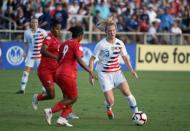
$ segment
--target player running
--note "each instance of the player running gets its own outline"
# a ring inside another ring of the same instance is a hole
[[[38,75],[40,80],[42,84],[45,88],[46,89],[46,93],[41,92],[43,93],[35,94],[33,96],[32,105],[35,111],[36,110],[37,110],[39,100],[40,101],[54,99],[55,95],[54,87],[55,75],[56,70],[58,66],[58,62],[57,62],[60,43],[59,39],[61,30],[61,25],[60,23],[56,21],[52,21],[51,27],[51,31],[45,39],[42,46],[41,51],[42,56],[40,64],[38,68]]]
[[[48,108],[44,109],[44,110],[48,124],[51,124],[51,120],[53,113],[55,113],[59,111],[62,111],[60,116],[57,121],[57,124],[63,126],[72,127],[72,125],[68,122],[67,117],[70,112],[72,112],[72,106],[76,101],[78,96],[77,83],[77,62],[87,71],[92,78],[96,78],[95,77],[92,71],[90,71],[89,67],[82,61],[83,52],[79,42],[82,40],[83,36],[83,31],[82,27],[78,26],[74,26],[76,27],[72,27],[68,30],[72,32],[72,39],[70,39],[66,41],[60,46],[59,53],[59,57],[58,59],[60,64],[56,72],[56,81],[60,88],[61,88],[63,96],[63,99],[57,103],[51,108]]]
[[[132,74],[135,78],[139,78],[138,77],[135,71],[134,71],[128,58],[128,56],[124,43],[120,40],[116,38],[116,24],[112,18],[112,17],[108,18],[108,19],[103,21],[103,20],[99,22],[97,26],[101,29],[105,31],[106,35],[106,38],[104,38],[100,41],[99,41],[95,47],[93,54],[89,62],[89,64],[91,71],[93,71],[94,63],[95,59],[98,58],[97,67],[96,65],[96,70],[98,74],[99,82],[101,88],[104,94],[105,98],[105,103],[107,111],[106,112],[109,119],[114,119],[114,114],[112,110],[112,106],[114,105],[114,96],[113,91],[114,87],[119,87],[123,95],[127,98],[128,102],[129,105],[133,113],[138,112],[138,109],[136,101],[130,90],[130,89],[125,77],[122,72],[119,63],[119,56],[121,55],[124,61],[128,66],[128,67]],[[94,79],[90,77],[90,83],[94,85]]]
[[[31,28],[25,31],[24,34],[24,42],[29,45],[28,49],[28,53],[27,55],[25,68],[22,76],[20,89],[19,90],[19,91],[15,93],[20,94],[24,94],[25,92],[26,86],[28,82],[29,73],[30,73],[35,64],[38,66],[40,62],[41,54],[40,52],[43,40],[44,40],[47,35],[47,32],[44,30],[40,28],[38,28],[38,19],[36,17],[32,17],[31,20]]]
[[[61,29],[61,24],[57,21],[52,21],[51,27],[51,31],[48,35],[44,41],[42,46],[41,51],[42,56],[40,64],[38,68],[38,75],[41,82],[44,87],[45,87],[46,91],[45,93],[43,92],[38,94],[34,94],[32,100],[32,105],[35,111],[36,109],[37,111],[39,101],[54,99],[55,95],[54,86],[55,78],[55,74],[56,70],[58,67],[58,63],[57,61],[58,57],[58,53],[60,44],[59,40]],[[67,118],[70,119],[79,119],[79,117],[73,113],[71,111],[68,116]]]

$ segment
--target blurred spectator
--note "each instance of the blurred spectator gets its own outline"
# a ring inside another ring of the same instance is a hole
[[[15,13],[12,6],[9,6],[8,8],[7,6],[7,10],[4,15],[9,18],[14,20],[15,18]]]
[[[160,25],[160,20],[158,19],[154,19],[156,20],[153,20],[152,24],[148,31],[149,34],[147,39],[148,41],[148,43],[153,44],[158,44],[159,43],[159,39],[157,35],[156,34],[158,31],[158,29]]]
[[[45,6],[45,8],[42,16],[39,17],[39,27],[41,28],[49,31],[50,29],[51,22],[51,18],[50,11],[48,6]]]
[[[130,9],[128,7],[125,12],[123,12],[122,16],[124,17],[125,23],[127,27],[127,23],[130,19]]]
[[[101,18],[106,19],[109,15],[110,17],[110,10],[108,4],[104,2],[106,1],[102,0],[99,2],[101,3],[98,3],[95,8],[95,9],[100,11]]]
[[[139,22],[139,27],[138,31],[143,32],[147,32],[149,28],[149,16],[147,12],[147,8],[148,7],[144,6],[141,15],[140,13]]]
[[[25,25],[27,22],[27,20],[25,16],[24,18],[24,13],[22,8],[18,8],[17,11],[16,22],[17,26],[17,30],[25,30]]]
[[[86,20],[85,17],[87,12],[86,11],[84,6],[82,5],[84,5],[81,1],[78,11],[77,9],[77,14],[75,14],[76,20],[76,24],[82,26],[87,28],[84,28],[84,29],[88,28],[86,27],[87,25],[86,26],[87,22],[84,20]]]
[[[35,14],[36,17],[38,18],[43,15],[43,9],[40,5],[40,7],[38,7],[38,9],[36,13]]]
[[[67,28],[67,24],[68,14],[66,10],[62,8],[62,4],[60,3],[56,3],[56,6],[55,13],[53,17],[53,19],[57,20],[58,21],[62,24],[62,29],[66,29]]]
[[[152,23],[153,21],[153,19],[154,21],[157,15],[154,9],[155,8],[154,5],[150,4],[148,7],[148,9],[147,13],[149,17],[149,23]]]
[[[177,16],[179,12],[180,8],[180,3],[179,5],[178,1],[174,0],[176,1],[171,1],[169,7],[168,11],[169,13],[170,14],[174,16]]]
[[[117,29],[118,32],[122,32],[126,31],[126,25],[123,17],[121,16],[122,15],[118,16]]]
[[[100,11],[98,10],[96,10],[96,13],[94,17],[93,15],[93,24],[96,25],[101,18],[100,15]]]
[[[73,3],[68,6],[68,11],[69,15],[76,15],[79,9],[79,5],[77,0],[74,0]]]
[[[127,30],[131,32],[133,32],[137,31],[139,25],[138,20],[138,16],[135,14],[134,13],[131,17],[131,19],[128,19],[127,24]]]
[[[41,8],[41,0],[29,0],[29,2],[31,3],[31,7],[36,13],[39,8],[40,6]]]
[[[184,9],[186,10],[183,12],[182,25],[181,23],[182,32],[188,34],[190,34],[190,11],[188,9]],[[190,37],[188,36],[184,36],[184,44],[186,44],[190,45]]]
[[[190,25],[190,11],[189,10],[185,10],[183,13],[182,24],[181,22],[181,27],[183,31],[183,33],[190,33],[190,27],[189,29]]]
[[[176,22],[174,22],[172,28],[171,27],[171,32],[173,35],[171,37],[171,44],[179,44],[180,42],[182,31],[179,27],[178,23]]]
[[[139,17],[141,21],[145,21],[148,25],[149,23],[149,16],[147,12],[147,8],[148,7],[144,6],[141,14],[140,13],[140,17]]]
[[[100,13],[99,9],[98,11],[97,9],[96,12],[95,16],[93,16],[93,31],[100,32],[100,30],[96,27],[97,23],[101,20]],[[94,36],[94,39],[99,40],[101,39],[101,36],[98,34]]]
[[[7,3],[7,8],[11,7],[13,10],[16,10],[17,6],[18,8],[19,2],[20,1],[14,0],[8,0]]]
[[[169,14],[169,10],[170,9],[166,8],[163,10],[164,9],[159,9],[160,12],[158,17],[156,18],[158,18],[162,21],[161,22],[160,26],[162,31],[168,31],[169,32],[174,20],[173,21],[173,17]]]
[[[26,18],[26,19],[30,19],[32,14],[34,13],[31,13],[35,11],[33,10],[30,2],[26,2],[25,5],[26,6],[21,6],[21,5],[19,6],[23,7],[24,15]]]
[[[141,32],[147,32],[149,28],[149,25],[146,20],[141,20],[139,23],[138,31]]]

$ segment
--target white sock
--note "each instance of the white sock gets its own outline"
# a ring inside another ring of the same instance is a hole
[[[129,106],[130,106],[132,112],[134,113],[138,112],[138,109],[135,97],[132,95],[131,95],[127,97]]]
[[[21,83],[21,90],[25,91],[26,85],[27,85],[29,73],[25,71],[24,71],[22,76]]]

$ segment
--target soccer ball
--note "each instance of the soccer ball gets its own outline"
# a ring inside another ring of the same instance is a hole
[[[135,124],[140,126],[144,125],[147,121],[147,116],[144,112],[140,111],[138,112],[133,114],[132,116],[132,120]]]

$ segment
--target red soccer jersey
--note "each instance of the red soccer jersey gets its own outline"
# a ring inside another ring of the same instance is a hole
[[[70,39],[66,41],[60,46],[59,51],[60,60],[59,62],[59,66],[56,72],[56,74],[63,74],[73,78],[76,78],[77,74],[77,61],[76,57],[79,56],[77,57],[81,57],[83,56],[83,52],[81,46],[80,48],[80,43],[75,39]]]
[[[60,44],[59,40],[51,33],[49,33],[49,34],[45,39],[43,42],[43,44],[47,45],[48,46],[47,49],[48,51],[57,56],[58,56],[59,52],[59,48]],[[42,54],[41,61],[39,67],[40,68],[56,69],[58,67],[58,63],[57,60],[50,58]]]

